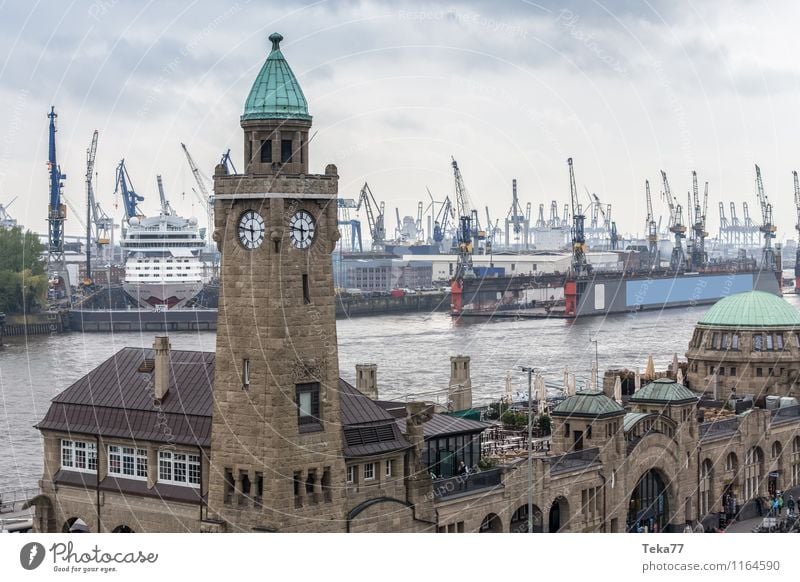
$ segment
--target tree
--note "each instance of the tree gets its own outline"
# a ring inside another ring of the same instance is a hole
[[[11,313],[18,312],[30,312],[44,304],[48,285],[44,261],[42,257],[45,249],[35,233],[29,231],[23,232],[21,228],[15,227],[10,229],[0,229],[0,311]]]

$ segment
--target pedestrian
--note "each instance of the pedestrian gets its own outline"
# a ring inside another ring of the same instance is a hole
[[[794,515],[795,505],[795,501],[792,494],[791,496],[790,494],[787,504],[789,512],[789,515],[792,516]]]
[[[779,517],[779,513],[780,509],[779,504],[779,500],[777,496],[773,499],[772,506],[772,511],[771,516],[775,517]]]
[[[762,496],[761,498],[760,496],[756,498],[756,504],[759,517],[763,517],[763,509],[762,502],[763,504]]]

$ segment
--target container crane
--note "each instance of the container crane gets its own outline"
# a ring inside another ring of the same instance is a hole
[[[579,203],[572,158],[567,158],[569,172],[570,190],[573,220],[572,237],[572,249],[573,253],[572,264],[572,269],[575,276],[580,277],[588,275],[591,271],[591,267],[588,263],[586,255],[586,249],[584,227],[585,216]],[[569,214],[568,208],[565,208],[565,217]]]
[[[734,244],[740,244],[742,239],[742,225],[736,213],[735,203],[731,201],[730,206],[730,211],[731,215],[730,220],[731,229],[734,239]]]
[[[756,243],[754,235],[758,229],[755,225],[750,215],[747,202],[745,201],[742,205],[743,216],[742,237],[743,245],[752,247]]]
[[[350,209],[357,209],[357,202],[353,199],[349,199],[337,198],[338,216],[338,226],[349,226],[349,232],[345,231],[345,234],[339,244],[340,251],[348,248],[349,252],[356,252],[363,253],[363,245],[361,233],[361,222],[356,219],[352,219],[350,215]]]
[[[526,249],[528,245],[528,234],[530,222],[530,206],[528,206],[528,212],[524,213],[518,198],[517,189],[517,182],[514,178],[512,181],[512,203],[505,221],[505,244],[510,247],[513,231],[513,239],[515,244],[519,245],[521,236]]]
[[[719,239],[721,243],[724,238],[729,238],[729,225],[728,220],[725,214],[725,208],[724,204],[721,200],[719,203]]]
[[[561,226],[564,227],[568,227],[570,226],[569,221],[570,209],[570,205],[565,203],[564,208],[564,212],[561,221]]]
[[[197,198],[201,206],[206,209],[206,213],[207,227],[209,232],[213,232],[214,228],[214,196],[210,194],[203,178],[197,166],[189,152],[185,144],[181,141],[181,146],[196,182],[199,189],[200,193],[193,189],[192,190]],[[222,157],[220,164],[224,165],[227,169],[229,164],[234,173],[236,172],[230,157],[230,149]]]
[[[534,227],[539,228],[544,228],[547,226],[547,222],[545,221],[544,214],[545,207],[544,203],[539,205],[538,217]]]
[[[686,227],[682,222],[682,206],[674,200],[669,185],[666,173],[662,170],[661,172],[664,191],[664,195],[667,199],[670,210],[669,230],[674,236],[674,244],[670,261],[670,269],[674,271],[685,269],[686,265],[686,258],[684,253],[682,240],[685,239]]]
[[[51,308],[60,300],[64,299],[69,303],[71,291],[68,272],[66,268],[63,243],[64,225],[66,217],[66,207],[62,200],[62,194],[63,182],[67,176],[61,172],[56,155],[56,126],[55,122],[57,115],[52,106],[49,115],[49,146],[48,157],[49,191],[50,189],[48,212],[48,270],[50,277],[53,294],[49,296]]]
[[[442,243],[445,237],[449,224],[448,224],[452,214],[452,204],[449,196],[447,196],[441,206],[434,220],[433,233],[433,241],[438,244]]]
[[[415,224],[416,234],[416,239],[418,242],[425,243],[425,233],[423,223],[423,219],[424,205],[421,201],[418,203],[417,216]]]
[[[160,174],[156,176],[161,208],[161,214],[164,216],[170,216],[175,215],[175,211],[174,211],[166,197],[163,185],[162,177]]]
[[[646,192],[646,203],[647,211],[646,228],[648,245],[649,267],[651,270],[660,266],[660,261],[658,243],[659,236],[657,224],[654,217],[649,179],[645,181]]]
[[[558,203],[554,200],[551,201],[550,212],[549,226],[553,228],[557,228],[561,226],[561,220],[558,213]]]
[[[386,235],[384,217],[385,206],[383,202],[377,203],[366,181],[360,192],[356,211],[358,212],[363,205],[367,215],[368,225],[372,242],[372,251],[382,251],[385,247],[385,239]]]
[[[691,208],[693,208],[692,239],[692,246],[690,258],[692,270],[707,263],[707,256],[705,252],[705,239],[708,234],[705,229],[708,197],[708,182],[705,183],[704,195],[703,200],[701,205],[699,197],[699,191],[696,171],[692,171],[692,191]]]
[[[772,247],[772,239],[775,238],[776,227],[773,222],[773,211],[772,206],[765,194],[763,184],[761,173],[759,166],[755,164],[756,176],[757,195],[761,210],[762,219],[762,223],[758,230],[763,234],[764,240],[764,244],[762,252],[762,264],[763,268],[774,270],[776,265],[774,251]]]
[[[794,193],[794,201],[796,209],[796,221],[795,228],[798,233],[798,241],[800,241],[800,181],[798,179],[798,175],[797,171],[793,171]],[[800,242],[799,242],[796,252],[795,275],[795,294],[800,293]]]
[[[125,165],[125,160],[121,159],[116,171],[116,186],[114,194],[118,193],[121,195],[125,212],[125,220],[129,222],[132,218],[144,216],[137,207],[137,202],[141,202],[145,199],[133,190],[132,184]]]

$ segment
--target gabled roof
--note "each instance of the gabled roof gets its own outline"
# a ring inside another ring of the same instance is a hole
[[[492,425],[486,423],[449,415],[436,413],[432,415],[431,419],[423,424],[423,433],[425,439],[434,438],[451,435],[481,432]],[[398,418],[394,419],[404,434],[406,431],[406,418]]]
[[[649,403],[682,404],[699,400],[698,395],[683,385],[678,383],[674,380],[667,378],[660,378],[644,386],[629,398],[629,402],[634,403]]]
[[[781,297],[761,291],[750,291],[732,295],[718,301],[703,317],[698,323],[703,325],[714,326],[753,327],[775,328],[796,327],[800,328],[800,312]]]
[[[269,38],[272,44],[272,49],[254,82],[246,101],[241,121],[269,119],[295,119],[308,121],[312,119],[308,112],[307,102],[299,83],[281,52],[279,45],[283,38],[279,33],[273,33]]]
[[[624,408],[614,400],[610,398],[601,391],[597,391],[585,390],[568,397],[556,406],[551,413],[552,416],[561,416],[590,417],[594,418],[621,415],[625,413]]]

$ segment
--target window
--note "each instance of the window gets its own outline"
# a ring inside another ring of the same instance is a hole
[[[722,350],[726,350],[728,349],[729,341],[729,334],[722,334],[721,339],[721,348]]]
[[[732,376],[736,376],[736,367],[730,367],[729,370],[729,375]]]
[[[146,449],[140,449],[115,445],[109,445],[108,450],[108,471],[110,475],[121,476],[126,478],[146,480],[148,475],[147,470],[147,453]]]
[[[292,141],[283,139],[281,141],[281,163],[288,163],[292,162]]]
[[[719,334],[717,332],[713,332],[711,338],[711,348],[713,349],[717,349],[718,347],[718,342],[717,344]]]
[[[772,334],[767,334],[766,337],[766,349],[770,351],[774,349],[773,338]]]
[[[364,463],[364,480],[366,481],[375,480],[375,463]]]
[[[324,467],[323,472],[321,483],[321,487],[323,495],[323,499],[326,503],[332,501],[331,478],[331,472],[330,467]]]
[[[260,163],[272,163],[272,140],[262,140],[260,150]]]
[[[256,472],[255,489],[254,502],[256,506],[260,506],[262,504],[264,484],[263,473]]]
[[[79,441],[61,440],[61,468],[78,471],[96,473],[97,469],[97,454],[96,443]]]
[[[739,349],[739,337],[738,333],[734,333],[732,336],[731,341],[731,347],[734,351]]]
[[[762,349],[763,336],[760,334],[755,334],[753,337],[753,350],[756,351],[761,351]]]
[[[298,425],[301,426],[319,427],[321,422],[320,415],[320,386],[319,382],[314,382],[310,383],[296,384],[296,401],[298,409]]]
[[[705,516],[710,512],[712,491],[713,468],[711,460],[707,459],[701,464],[700,484],[699,491],[700,495],[699,504],[699,510],[700,516]]]
[[[718,370],[718,375],[720,376],[724,376],[725,374],[725,368],[724,366],[720,366]]]
[[[792,457],[792,484],[796,485],[800,484],[800,436],[796,436],[793,440]]]
[[[784,343],[782,334],[776,334],[775,337],[775,342],[778,350],[783,350],[784,348]]]
[[[232,470],[226,468],[224,472],[225,474],[225,484],[224,499],[224,503],[230,504],[233,496],[234,488],[234,480]]]
[[[355,482],[355,466],[351,465],[350,465],[348,466],[347,467],[347,473],[346,480],[347,484],[354,484]]]
[[[391,477],[393,473],[393,462],[395,462],[391,460],[387,460],[386,463],[386,467],[385,476],[387,477]]]
[[[159,451],[159,482],[196,487],[200,487],[200,456],[196,454],[189,454],[180,452],[166,451]]]
[[[302,282],[303,294],[304,304],[309,304],[311,303],[309,283],[309,279],[307,274],[302,274]]]
[[[242,386],[244,390],[249,390],[250,386],[250,364],[249,359],[244,359],[242,365]]]
[[[757,367],[756,370],[756,376],[758,377],[762,377],[763,372],[762,369],[763,368]]]

